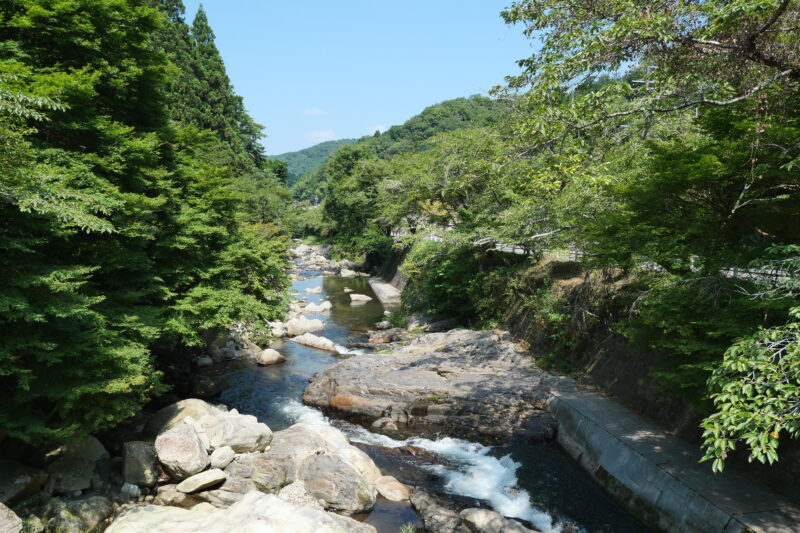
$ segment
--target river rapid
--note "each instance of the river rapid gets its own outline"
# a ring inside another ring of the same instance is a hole
[[[410,486],[419,486],[448,497],[457,509],[480,506],[489,507],[506,516],[524,520],[540,531],[631,533],[649,530],[616,504],[590,477],[555,444],[536,444],[512,441],[505,445],[492,447],[443,435],[438,439],[414,438],[396,440],[342,420],[329,419],[317,410],[302,404],[300,398],[311,377],[340,359],[363,352],[345,349],[383,319],[385,310],[364,278],[323,277],[316,272],[304,272],[305,278],[293,284],[292,290],[310,303],[331,302],[333,307],[329,313],[306,316],[323,320],[326,329],[318,334],[332,340],[340,346],[341,355],[309,348],[289,340],[275,342],[272,346],[287,358],[283,364],[261,367],[246,361],[230,361],[209,370],[222,385],[224,391],[217,400],[229,407],[255,416],[275,431],[301,421],[324,421],[343,431],[351,441],[370,455],[383,472]],[[397,533],[404,524],[410,523],[422,530],[422,521],[410,506],[380,499],[369,515],[355,517],[376,527],[380,533]],[[362,305],[351,305],[346,289],[371,296],[373,300]],[[322,294],[308,294],[306,290],[322,287]]]

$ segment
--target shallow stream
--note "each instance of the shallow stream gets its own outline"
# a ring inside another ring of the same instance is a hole
[[[285,363],[261,368],[249,362],[237,361],[215,366],[212,371],[225,387],[218,401],[245,413],[255,415],[275,431],[283,429],[299,421],[314,420],[324,421],[337,427],[369,454],[385,474],[392,475],[408,485],[420,486],[448,495],[462,508],[473,506],[490,507],[506,516],[521,518],[541,531],[631,533],[650,531],[614,502],[599,485],[555,444],[536,444],[517,442],[502,446],[492,447],[444,436],[435,440],[416,438],[398,441],[340,420],[329,420],[318,410],[302,405],[300,398],[311,376],[344,357],[285,341],[273,346],[287,358]],[[310,303],[331,302],[333,307],[330,313],[306,316],[322,319],[326,328],[320,334],[344,347],[355,341],[384,316],[384,309],[364,278],[318,277],[295,282],[292,288]],[[404,524],[411,523],[422,529],[422,522],[410,506],[379,499],[375,508],[368,516],[356,517],[375,526],[380,533],[397,533]],[[373,301],[357,306],[351,305],[345,288],[374,297]],[[322,287],[322,294],[308,294],[305,289]]]

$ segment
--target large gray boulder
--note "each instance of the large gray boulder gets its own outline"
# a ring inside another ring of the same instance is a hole
[[[412,505],[424,522],[425,530],[431,533],[470,533],[470,531],[462,522],[461,518],[458,513],[443,506],[432,496],[425,491],[418,489],[413,491],[410,497],[410,501]]]
[[[506,333],[490,331],[459,330],[421,335],[407,345],[394,346],[391,352],[377,357],[372,354],[358,355],[336,363],[314,376],[303,395],[304,403],[343,414],[368,424],[387,418],[393,422],[398,433],[431,436],[445,430],[453,436],[474,439],[478,436],[499,440],[509,439],[534,419],[546,416],[546,404],[554,379],[535,365],[533,358],[515,345]]]
[[[63,457],[78,457],[96,462],[102,459],[108,459],[110,455],[101,443],[94,437],[90,436],[83,440],[67,443],[55,449],[47,454],[48,458],[55,459]]]
[[[228,508],[213,512],[147,505],[130,506],[121,513],[106,531],[106,533],[158,533],[191,532],[214,533],[245,532],[295,533],[300,532],[329,533],[377,533],[373,527],[315,509],[301,506],[281,499],[276,496],[251,491],[243,497],[241,501]]]
[[[288,337],[294,337],[308,333],[315,333],[324,329],[324,324],[319,319],[309,319],[303,315],[293,318],[286,323]]]
[[[284,362],[286,358],[276,350],[271,348],[268,348],[261,351],[255,358],[256,363],[262,366],[267,366]]]
[[[147,422],[142,433],[148,438],[154,438],[158,435],[174,427],[181,425],[186,417],[193,417],[196,421],[206,415],[218,415],[225,412],[225,410],[214,406],[202,400],[193,398],[183,400],[163,408],[154,414]]]
[[[101,531],[105,522],[114,513],[114,504],[107,498],[100,496],[89,496],[70,500],[55,498],[50,499],[42,508],[42,517],[45,522],[47,531],[57,533],[83,533],[95,531]]]
[[[300,344],[323,350],[335,352],[337,351],[335,343],[329,339],[309,333],[306,333],[295,337],[291,340]]]
[[[20,533],[23,526],[21,519],[10,509],[0,502],[0,533]]]
[[[487,509],[475,508],[470,508],[462,511],[459,515],[463,524],[472,533],[538,533],[533,530],[527,528],[523,526],[518,522],[506,518],[496,512]]]
[[[48,489],[52,492],[58,494],[68,494],[88,489],[91,487],[93,477],[95,469],[95,461],[79,456],[65,456],[52,463],[48,468],[49,479],[48,482]]]
[[[224,469],[226,477],[222,485],[214,489],[195,494],[198,498],[220,508],[229,507],[242,499],[247,492],[258,491],[266,493],[275,493],[288,482],[286,478],[286,467],[280,460],[266,453],[253,453],[239,456]]]
[[[205,469],[209,463],[209,457],[205,446],[194,428],[188,424],[183,424],[160,434],[155,441],[156,453],[160,462],[173,479],[181,480],[198,473]]]
[[[158,479],[157,459],[154,445],[148,442],[136,441],[126,442],[123,447],[123,473],[125,482],[140,486],[151,486],[155,485]]]
[[[278,431],[274,435],[270,450],[266,453],[274,461],[282,466],[287,483],[295,481],[300,468],[307,457],[325,452],[328,448],[325,440],[317,433],[306,427],[297,424],[284,430]]]
[[[42,470],[24,465],[14,461],[4,460],[0,460],[0,503],[13,505],[37,493],[47,479],[47,474]]]
[[[407,501],[410,496],[410,492],[408,488],[392,476],[382,476],[375,481],[374,485],[379,494],[387,500],[396,502]]]
[[[361,477],[352,466],[338,456],[330,455],[315,455],[306,459],[301,468],[300,477],[310,495],[324,501],[326,507],[349,514],[369,511],[373,508],[376,500],[377,492],[374,487]]]
[[[237,453],[262,452],[272,441],[272,432],[266,424],[259,423],[255,416],[236,414],[227,414],[213,419],[206,419],[199,421],[205,430],[212,448],[230,447]]]

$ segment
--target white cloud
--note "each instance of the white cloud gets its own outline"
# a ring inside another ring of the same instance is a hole
[[[388,128],[382,124],[378,124],[369,128],[368,128],[367,132],[368,136],[373,134],[377,131],[381,133],[385,132]]]
[[[327,113],[322,109],[314,107],[315,108],[308,108],[304,110],[303,110],[302,114],[308,116],[312,116],[323,115]]]
[[[307,141],[318,143],[336,139],[338,137],[333,130],[315,130],[306,134],[305,137]]]

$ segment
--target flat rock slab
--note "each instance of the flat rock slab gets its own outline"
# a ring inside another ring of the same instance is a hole
[[[228,477],[222,470],[215,468],[197,474],[186,479],[177,485],[177,490],[184,493],[193,493],[213,486],[222,483]]]
[[[384,306],[395,306],[401,304],[401,291],[389,283],[376,278],[370,278],[369,283],[375,294]]]
[[[406,346],[399,346],[387,354],[380,353],[357,356],[335,364],[317,375],[306,389],[303,398],[306,403],[325,409],[333,410],[368,424],[382,418],[389,418],[403,433],[430,433],[446,429],[450,435],[474,438],[478,434],[491,439],[504,439],[509,437],[529,419],[544,415],[545,402],[548,397],[547,374],[538,368],[528,354],[518,350],[504,333],[485,331],[453,330],[449,332],[422,335]]]

